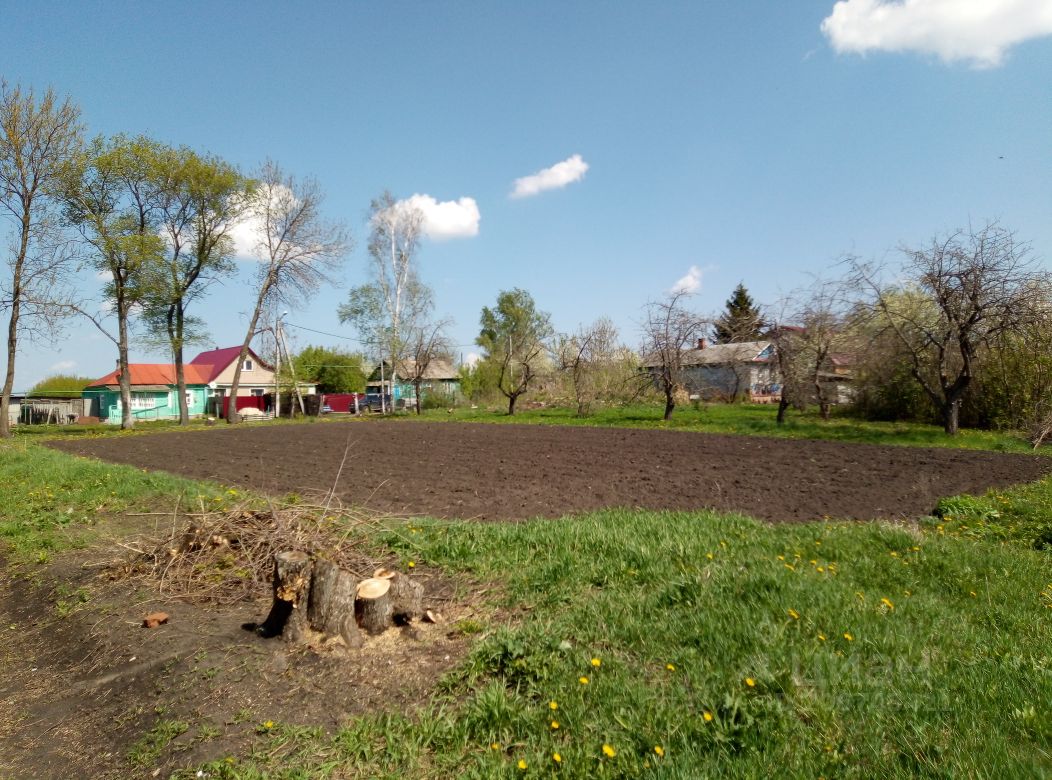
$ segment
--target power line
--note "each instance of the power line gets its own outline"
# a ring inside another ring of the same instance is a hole
[[[354,338],[339,334],[318,330],[286,321],[282,324],[302,330],[348,341],[365,346],[371,346],[375,343],[360,339]],[[476,347],[477,345],[473,343],[465,343],[463,344],[453,344],[450,346],[463,347]]]

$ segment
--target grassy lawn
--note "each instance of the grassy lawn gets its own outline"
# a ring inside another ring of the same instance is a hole
[[[330,731],[263,720],[249,749],[179,775],[231,778],[460,777],[885,777],[1044,777],[1052,773],[1052,555],[1043,540],[1052,540],[1052,477],[1019,489],[943,500],[937,516],[915,526],[817,523],[772,526],[734,515],[613,510],[555,521],[487,525],[413,520],[414,533],[377,530],[372,543],[396,551],[400,557],[494,583],[492,604],[515,616],[510,622],[472,623],[450,628],[477,637],[468,657],[414,713],[386,712],[353,719]],[[69,457],[23,439],[0,445],[0,544],[28,566],[82,540],[98,515],[171,505],[177,499],[219,504],[232,499],[222,488]],[[923,426],[882,426],[798,417],[785,435],[894,443],[1015,449],[1011,438],[968,432],[950,443]],[[772,434],[773,410],[756,407],[716,407],[676,414],[672,428]],[[657,411],[639,410],[579,421],[567,412],[525,412],[516,422],[661,426]],[[497,422],[499,416],[480,412],[473,419]]]
[[[663,409],[656,405],[642,405],[619,408],[600,409],[585,417],[577,416],[575,410],[566,408],[520,409],[510,418],[505,409],[457,407],[452,415],[442,409],[425,411],[420,417],[432,421],[468,421],[472,422],[599,426],[648,428],[804,439],[819,439],[877,444],[958,448],[1018,452],[1031,452],[1031,446],[1020,433],[962,429],[957,437],[949,437],[937,426],[906,422],[890,423],[864,421],[838,414],[826,422],[814,411],[789,411],[785,425],[776,424],[776,407],[767,405],[739,404],[713,404],[708,406],[677,408],[669,421],[662,420]]]

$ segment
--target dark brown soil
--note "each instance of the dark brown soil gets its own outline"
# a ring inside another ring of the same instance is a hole
[[[352,421],[339,423],[249,427],[53,443],[68,452],[261,490],[274,494],[330,491],[346,450],[348,456],[335,492],[347,503],[387,512],[492,520],[552,517],[609,507],[691,510],[705,508],[736,511],[772,521],[916,517],[930,512],[940,497],[1033,481],[1052,470],[1052,461],[1043,458],[972,451],[881,446],[651,430],[547,426]]]

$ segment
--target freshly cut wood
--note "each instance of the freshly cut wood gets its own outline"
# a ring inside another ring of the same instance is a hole
[[[258,630],[261,635],[270,637],[280,635],[290,642],[298,642],[303,639],[309,626],[308,611],[308,599],[311,577],[311,559],[304,551],[290,550],[275,554],[272,607],[268,616]]]
[[[395,576],[396,572],[390,569],[383,567],[379,567],[381,568],[376,569],[373,575],[374,578],[390,579]]]
[[[391,580],[382,578],[370,578],[359,583],[357,587],[357,597],[355,603],[355,614],[358,624],[362,629],[371,634],[379,634],[386,630],[392,622]]]
[[[395,623],[402,625],[423,616],[423,601],[424,589],[422,584],[407,575],[397,572],[390,580],[390,587],[392,610],[392,615]]]
[[[361,639],[355,619],[355,602],[357,581],[351,573],[326,560],[316,560],[311,585],[308,612],[311,627],[329,637],[340,636],[348,647],[358,647],[361,643]]]

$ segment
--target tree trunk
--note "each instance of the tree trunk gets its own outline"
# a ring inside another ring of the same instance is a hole
[[[359,647],[362,642],[355,615],[355,604],[357,581],[351,573],[341,569],[331,561],[317,560],[314,565],[310,588],[308,612],[309,623],[313,629],[322,633],[327,637],[340,637],[347,646],[352,648]]]
[[[785,414],[790,404],[784,393],[784,386],[783,388],[783,393],[780,398],[776,419],[776,423],[781,426],[785,421]]]
[[[188,425],[189,421],[184,364],[183,346],[184,316],[181,306],[176,306],[174,349],[174,355],[178,396],[180,425]]]
[[[9,417],[10,400],[13,391],[17,346],[17,334],[19,311],[19,295],[12,295],[12,300],[8,331],[7,345],[8,351],[6,372],[0,404],[0,437],[7,438],[11,436]]]
[[[298,642],[303,639],[309,626],[308,611],[308,597],[311,587],[311,559],[306,553],[296,550],[275,553],[272,606],[268,616],[258,630],[261,635],[268,637],[282,635],[288,642]]]
[[[665,394],[665,406],[663,418],[666,421],[670,419],[673,413],[675,406],[675,402],[672,389],[666,389]]]
[[[420,387],[421,383],[418,379],[418,381],[414,382],[415,402],[416,414],[419,416],[421,413],[421,406]]]
[[[369,634],[380,634],[392,625],[393,609],[391,594],[391,580],[382,578],[369,578],[358,584],[355,605],[355,614],[359,626]]]
[[[247,334],[240,351],[236,368],[229,392],[230,398],[227,407],[227,424],[233,424],[240,422],[240,416],[237,411],[236,402],[242,368],[249,352],[251,341],[256,331],[260,310],[261,303],[254,312],[248,330]]]
[[[405,574],[397,573],[390,579],[390,593],[393,621],[399,625],[403,625],[413,620],[419,619],[423,614],[423,601],[424,589],[422,585]]]
[[[943,414],[944,420],[944,430],[947,435],[952,436],[956,436],[959,431],[959,419],[960,399],[954,399],[944,406]]]
[[[517,400],[518,394],[513,394],[508,396],[509,398],[509,402],[508,415],[513,416],[515,412],[515,405]]]
[[[122,415],[121,430],[131,430],[134,426],[134,419],[131,406],[131,380],[128,357],[129,349],[128,324],[128,312],[129,306],[125,299],[125,294],[121,291],[118,295],[117,307],[118,315],[118,348],[119,382],[121,399]]]

